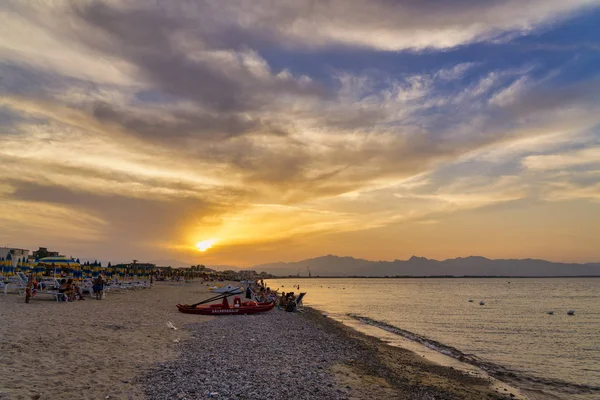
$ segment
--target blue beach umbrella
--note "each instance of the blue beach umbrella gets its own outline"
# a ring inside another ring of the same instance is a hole
[[[113,278],[112,277],[112,272],[113,274],[112,267],[112,266],[110,262],[109,262],[103,272],[107,279]]]
[[[100,274],[101,268],[100,264],[96,261],[94,261],[94,262],[92,265],[92,275],[94,278],[98,276]]]
[[[88,260],[84,265],[83,267],[83,271],[82,271],[86,278],[89,277],[91,277],[92,273],[92,272],[91,266]]]
[[[5,275],[10,276],[14,275],[14,269],[13,264],[12,255],[9,253],[6,258],[5,265],[5,271],[6,271]]]
[[[23,260],[21,267],[22,272],[26,275],[29,275],[31,271],[31,265],[28,260],[24,257]]]
[[[43,272],[44,270],[45,272],[45,268],[39,264],[39,260],[36,259],[33,264],[33,272],[34,276],[41,276]]]
[[[54,273],[59,272],[61,269],[68,273],[72,273],[73,270],[80,267],[80,264],[71,258],[57,256],[55,257],[47,257],[43,258],[38,261],[38,265],[44,267],[52,267]]]

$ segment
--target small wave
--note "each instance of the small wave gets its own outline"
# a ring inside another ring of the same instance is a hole
[[[512,370],[504,366],[483,360],[472,354],[466,354],[456,348],[386,323],[367,317],[354,314],[348,314],[348,316],[354,319],[421,344],[433,350],[450,357],[477,367],[483,370],[491,376],[503,381],[509,381],[517,386],[521,386],[525,385],[537,388],[545,386],[555,391],[567,394],[585,394],[600,393],[600,386],[583,385],[556,379],[542,378],[519,371]]]

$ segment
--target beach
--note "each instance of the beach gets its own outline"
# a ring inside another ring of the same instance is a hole
[[[184,329],[173,330],[166,325],[170,321],[176,328],[190,322],[190,317],[177,312],[175,306],[176,302],[193,302],[200,298],[207,297],[208,287],[198,284],[161,282],[148,289],[131,290],[123,293],[108,292],[104,300],[99,301],[86,296],[86,300],[67,303],[57,303],[51,296],[41,295],[25,305],[24,297],[13,294],[0,295],[0,399],[61,399],[65,398],[88,399],[144,399],[142,387],[134,381],[156,363],[177,357],[179,350],[174,340],[186,340],[190,332]],[[195,321],[205,321],[211,317],[194,316]]]
[[[259,315],[210,317],[177,313],[175,303],[194,303],[210,296],[206,286],[196,283],[158,282],[151,289],[109,294],[103,301],[89,299],[66,304],[40,298],[26,305],[21,297],[10,295],[0,298],[0,390],[0,399],[50,399],[71,398],[94,399],[191,399],[212,397],[244,399],[264,398],[335,399],[391,398],[406,399],[493,399],[510,398],[509,394],[497,393],[487,380],[470,376],[451,368],[439,366],[407,350],[390,346],[379,340],[362,334],[309,309],[303,313],[291,313],[275,310]],[[178,329],[169,328],[169,322]]]

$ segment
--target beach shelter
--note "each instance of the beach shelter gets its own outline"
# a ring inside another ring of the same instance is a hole
[[[31,272],[31,265],[28,260],[24,257],[23,256],[23,261],[21,267],[22,272],[26,275],[29,275]]]
[[[5,260],[3,270],[3,275],[6,276],[10,276],[14,275],[14,270],[12,256],[10,253],[8,253]]]
[[[102,271],[101,263],[97,262],[99,261],[94,261],[94,263],[92,265],[92,277],[97,277]]]
[[[35,260],[33,267],[33,274],[36,276],[41,276],[43,275],[45,271],[45,267],[43,265],[39,264],[38,265],[39,260]]]
[[[112,266],[110,262],[108,262],[107,266],[104,270],[104,274],[107,279],[108,279],[112,278],[113,270]]]
[[[75,269],[80,267],[79,263],[74,260],[70,258],[59,256],[52,257],[46,257],[39,260],[37,264],[45,269],[48,267],[52,268],[54,276],[62,270],[69,274],[73,274]]]
[[[92,268],[88,260],[84,265],[82,269],[83,275],[87,278],[91,277],[92,275]]]

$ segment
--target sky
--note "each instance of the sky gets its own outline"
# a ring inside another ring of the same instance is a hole
[[[5,0],[0,3],[0,246],[36,249],[41,245],[75,257],[109,260],[181,260],[191,263],[245,266],[276,261],[294,261],[329,254],[379,260],[405,259],[413,255],[439,259],[475,255],[497,258],[542,258],[555,261],[592,262],[600,260],[600,0],[454,0],[389,1],[385,0],[126,1]]]

